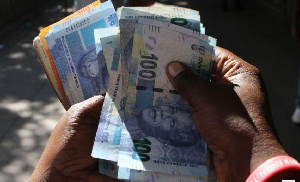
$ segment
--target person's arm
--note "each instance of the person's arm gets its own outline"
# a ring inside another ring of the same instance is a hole
[[[178,62],[174,62],[168,65],[167,72],[169,79],[175,88],[182,97],[187,100],[191,107],[192,114],[195,125],[201,135],[213,153],[213,160],[216,170],[217,176],[220,181],[245,181],[250,174],[254,170],[268,159],[278,156],[286,156],[288,155],[284,150],[277,137],[272,125],[272,120],[267,93],[262,80],[259,70],[227,50],[218,47],[216,51],[216,56],[213,69],[212,82],[206,82],[195,75],[184,65]]]

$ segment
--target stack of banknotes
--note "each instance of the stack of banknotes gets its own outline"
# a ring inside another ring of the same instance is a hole
[[[185,64],[196,74],[209,82],[213,63],[216,39],[205,35],[205,28],[200,22],[200,16],[198,11],[183,8],[131,7],[120,7],[116,13],[111,1],[103,2],[97,1],[60,21],[41,30],[40,35],[34,39],[34,46],[50,82],[58,97],[66,109],[72,105],[99,94],[105,94],[105,99],[91,156],[99,159],[99,172],[117,179],[136,181],[213,181],[216,180],[210,172],[210,160],[207,146],[197,131],[193,123],[188,103],[176,92],[166,76],[166,65],[173,61],[179,61]]]

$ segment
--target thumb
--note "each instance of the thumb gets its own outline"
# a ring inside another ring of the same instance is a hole
[[[168,64],[167,69],[167,76],[177,92],[189,103],[192,108],[198,106],[199,103],[205,103],[204,100],[208,100],[209,95],[208,94],[210,93],[211,87],[209,83],[198,76],[192,73],[190,69],[185,65],[183,63],[177,62],[172,62]]]
[[[95,96],[88,99],[82,102],[76,104],[71,107],[64,116],[63,118],[67,120],[68,121],[74,121],[83,123],[86,122],[92,122],[89,124],[93,124],[98,125],[101,111],[102,111],[102,106],[104,101],[104,97],[100,95],[99,96]]]

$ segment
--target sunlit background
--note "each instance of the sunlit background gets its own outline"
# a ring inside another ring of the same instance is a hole
[[[74,11],[74,2],[70,0],[43,1],[39,0],[6,0],[1,2],[0,11],[0,124],[0,182],[14,182],[27,181],[39,159],[51,132],[65,111],[51,87],[45,74],[32,47],[32,41],[38,34],[40,29],[57,21]],[[180,6],[200,10],[201,20],[206,28],[206,33],[218,39],[218,45],[228,49],[260,69],[264,78],[268,91],[275,125],[282,143],[289,154],[300,161],[300,125],[291,123],[291,116],[295,108],[295,98],[297,94],[297,88],[298,66],[300,62],[300,49],[299,42],[291,35],[291,21],[293,1],[289,0],[240,0],[241,7],[236,7],[233,0],[228,0],[228,6],[225,12],[221,0],[158,0],[156,6]],[[127,2],[114,0],[113,3],[119,6]]]

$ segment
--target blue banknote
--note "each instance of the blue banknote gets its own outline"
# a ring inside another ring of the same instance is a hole
[[[118,19],[111,1],[109,1],[99,5],[99,9],[97,6],[93,11],[85,13],[75,18],[75,20],[57,26],[53,28],[53,32],[51,35],[55,41],[59,56],[53,55],[55,63],[59,68],[59,64],[62,70],[58,69],[59,75],[65,78],[62,83],[70,101],[71,105],[82,101],[95,95],[103,94],[106,92],[108,81],[108,72],[106,64],[99,64],[97,57],[94,35],[94,29],[110,27],[118,27]],[[50,50],[54,50],[50,45]],[[69,92],[72,95],[68,95]]]
[[[211,38],[196,37],[179,32],[149,25],[136,24],[133,42],[132,55],[132,61],[128,70],[130,77],[127,86],[127,93],[126,102],[124,110],[124,124],[121,139],[121,146],[119,154],[118,163],[119,167],[145,171],[158,172],[163,171],[170,174],[176,173],[176,174],[192,176],[206,176],[208,172],[207,169],[207,146],[195,128],[187,102],[177,94],[172,85],[167,78],[165,69],[168,63],[175,60],[182,62],[189,66],[193,72],[207,80],[210,78],[212,61],[214,61],[215,39]],[[209,42],[210,39],[214,41]]]
[[[98,56],[100,64],[101,63],[106,63],[106,64],[109,76],[112,65],[116,65],[117,64],[112,64],[114,59],[115,60],[119,60],[120,53],[119,44],[115,41],[117,41],[117,35],[119,32],[119,28],[117,27],[111,27],[113,28],[99,29],[95,29],[94,34],[95,36],[96,52]],[[114,68],[114,70],[116,69],[118,68]]]
[[[150,182],[148,181],[155,182],[164,182],[168,181],[177,182],[215,182],[216,178],[213,176],[206,176],[202,177],[188,176],[179,175],[174,173],[173,174],[169,174],[154,172],[147,171],[135,170],[132,169],[119,167],[116,162],[109,161],[105,160],[99,160],[99,172],[106,175],[114,178],[124,180],[139,181]]]
[[[126,98],[128,93],[127,88],[127,84],[129,79],[129,75],[132,70],[130,65],[132,57],[132,50],[135,25],[138,21],[139,18],[148,18],[180,25],[184,27],[189,29],[193,29],[199,32],[200,26],[200,17],[198,13],[192,10],[186,10],[179,8],[168,8],[164,9],[158,8],[147,8],[147,10],[143,10],[132,8],[127,8],[125,7],[121,9],[119,14],[120,18],[120,41],[121,63],[121,68],[123,83],[124,85],[122,89],[122,93],[124,98]]]
[[[114,51],[110,51],[111,55],[106,55],[111,62],[112,60],[111,67],[109,85],[105,96],[105,100],[103,106],[96,135],[92,152],[92,156],[95,158],[103,159],[112,161],[117,162],[118,158],[120,143],[122,127],[123,127],[123,122],[122,122],[119,110],[123,107],[122,100],[122,86],[123,88],[122,79],[122,75],[120,69],[120,61],[119,57],[120,57],[119,35],[118,33],[114,46]],[[105,44],[106,40],[103,40],[103,52],[105,52],[106,48]],[[108,46],[111,48],[111,45]]]

